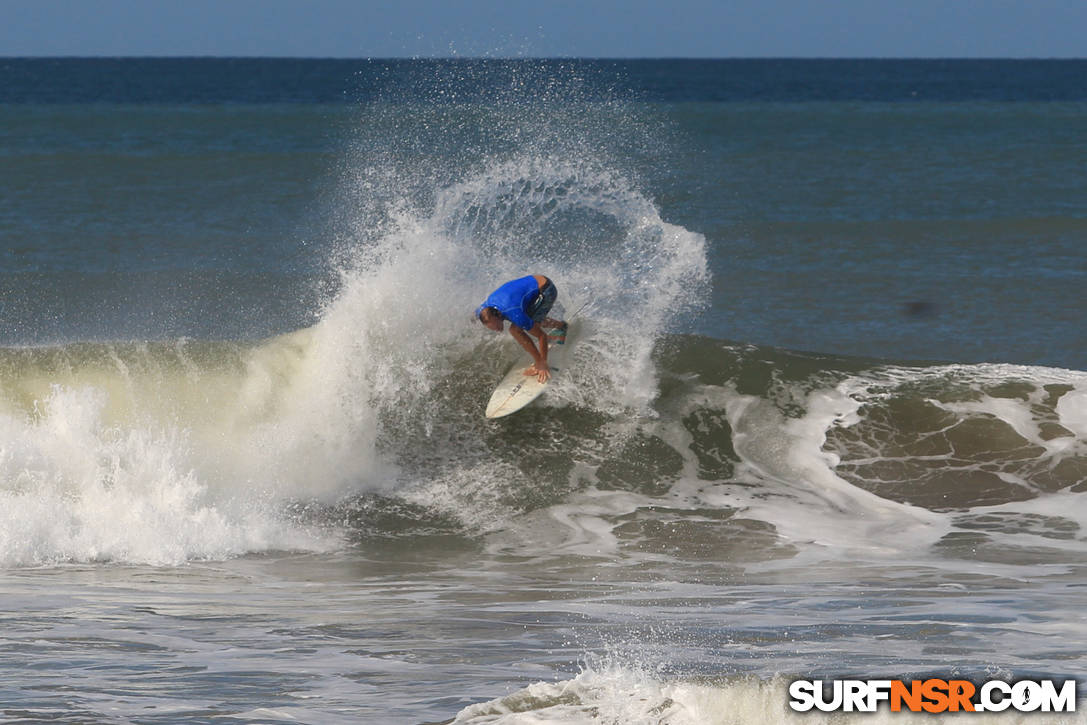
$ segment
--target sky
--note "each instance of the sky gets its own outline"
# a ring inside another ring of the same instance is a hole
[[[260,56],[376,58],[391,57],[930,57],[1087,57],[1087,0],[0,0],[0,56]]]

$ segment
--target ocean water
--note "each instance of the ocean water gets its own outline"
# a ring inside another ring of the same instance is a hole
[[[852,722],[852,717],[791,714],[786,689],[793,678],[1078,678],[1085,686],[1087,618],[1087,61],[344,61],[229,59],[0,59],[0,716],[5,722],[670,723]],[[580,310],[568,370],[536,404],[505,420],[483,420],[486,397],[518,353],[512,338],[483,331],[471,311],[499,282],[532,271],[554,278],[567,314]],[[973,717],[980,722],[1085,722],[1080,714]],[[857,721],[921,722],[886,711]]]

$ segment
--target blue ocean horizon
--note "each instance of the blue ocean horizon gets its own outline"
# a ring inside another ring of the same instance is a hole
[[[645,101],[673,102],[786,101],[1075,101],[1087,99],[1084,81],[1087,59],[995,59],[733,58],[699,59],[518,58],[354,59],[222,57],[153,57],[39,58],[2,57],[4,82],[0,87],[0,103],[164,102],[293,103],[358,103],[381,93],[383,98],[430,92],[436,79],[463,86],[462,97],[485,100],[510,74],[524,70],[587,74],[589,98],[614,100],[616,96]],[[488,69],[458,76],[450,71],[460,68]]]

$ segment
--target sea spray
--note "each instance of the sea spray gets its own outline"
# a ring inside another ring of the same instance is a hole
[[[332,222],[337,231],[341,284],[316,327],[328,351],[345,355],[356,383],[344,393],[377,416],[374,455],[399,469],[390,491],[453,515],[477,533],[503,527],[515,515],[583,484],[581,479],[564,476],[572,451],[584,447],[587,433],[538,418],[541,412],[575,405],[589,428],[614,416],[652,417],[660,381],[652,353],[663,332],[705,306],[709,284],[704,236],[664,220],[637,170],[669,144],[668,132],[578,75],[577,67],[536,79],[531,63],[510,66],[509,86],[490,88],[485,104],[470,95],[448,95],[447,75],[456,76],[455,88],[471,86],[475,73],[490,74],[497,68],[455,63],[437,68],[433,78],[416,78],[410,94],[430,97],[431,103],[397,102],[404,88],[384,88],[377,101],[363,102],[351,152],[343,160],[341,199]],[[502,429],[482,422],[482,403],[520,350],[507,335],[493,336],[472,319],[471,312],[499,283],[529,273],[547,274],[559,286],[559,310],[582,311],[578,342],[567,372],[531,410]],[[611,425],[589,434],[594,446],[615,447],[631,434],[629,426]],[[538,481],[537,493],[526,496],[521,481]],[[368,484],[355,490],[364,497],[374,489]]]
[[[704,237],[662,220],[654,206],[620,174],[570,160],[529,157],[499,164],[434,194],[434,207],[425,212],[411,211],[408,204],[389,210],[385,236],[360,243],[337,296],[316,328],[332,354],[352,355],[357,387],[344,393],[377,413],[378,430],[375,453],[401,468],[396,487],[402,495],[452,513],[476,531],[493,530],[524,509],[524,503],[480,508],[483,501],[524,499],[519,480],[539,465],[535,460],[552,448],[547,439],[566,439],[565,445],[580,449],[585,438],[540,419],[521,446],[495,451],[489,439],[504,433],[482,420],[482,409],[491,388],[520,352],[508,335],[492,335],[472,318],[471,311],[500,281],[537,270],[555,279],[566,311],[581,310],[577,348],[567,373],[535,407],[539,410],[574,405],[590,420],[617,415],[652,416],[659,378],[651,355],[661,334],[677,316],[699,309],[706,283]],[[622,426],[610,426],[604,446],[618,445],[630,433]],[[489,494],[465,498],[467,491]],[[558,468],[545,478],[554,481]],[[521,419],[531,425],[532,413]]]

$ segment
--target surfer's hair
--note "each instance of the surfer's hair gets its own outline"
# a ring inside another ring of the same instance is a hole
[[[491,306],[485,306],[480,308],[477,317],[481,323],[485,323],[490,318],[499,314],[498,308]]]

